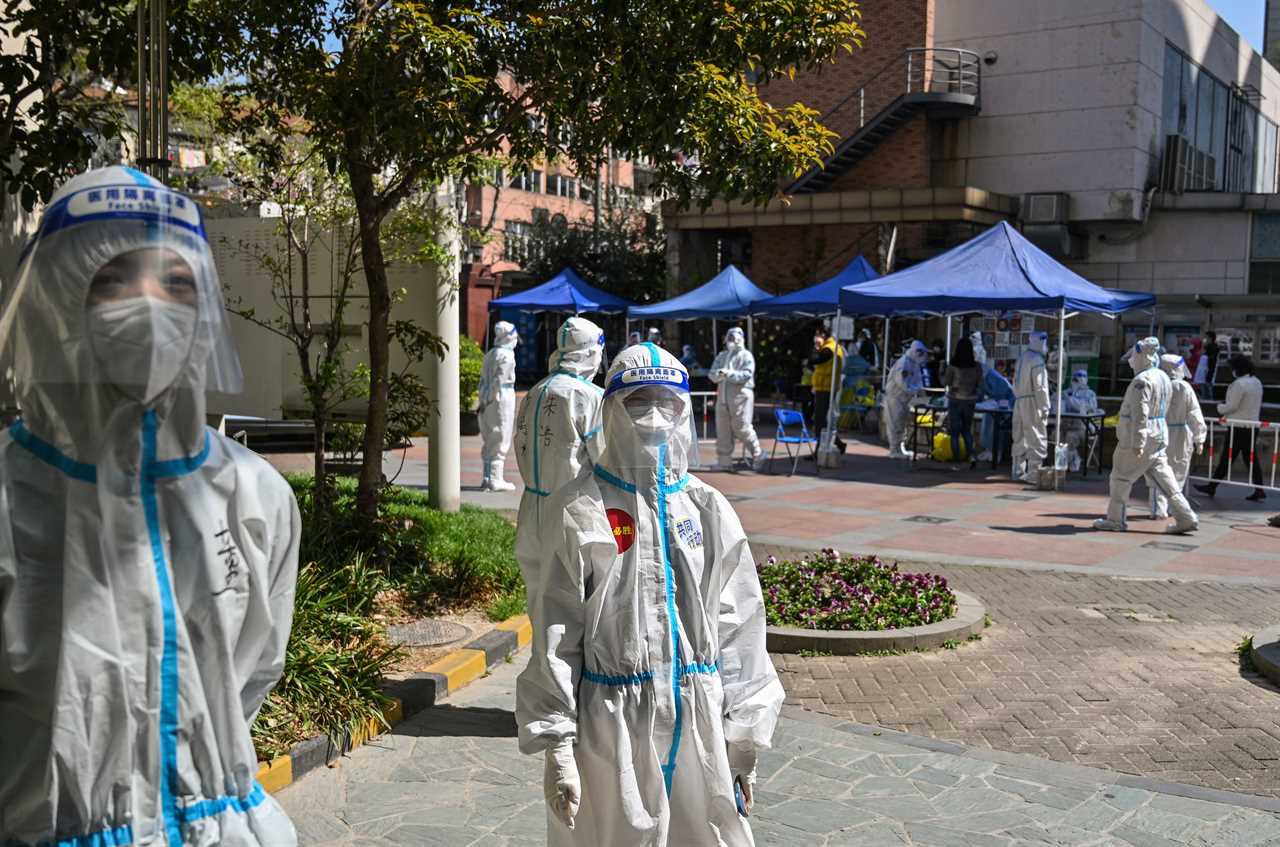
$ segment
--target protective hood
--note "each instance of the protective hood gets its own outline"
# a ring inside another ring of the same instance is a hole
[[[642,343],[641,333],[637,331],[633,331],[629,333],[628,340],[629,346],[637,345]]]
[[[1028,348],[1042,355],[1046,355],[1048,348],[1048,335],[1045,331],[1032,331],[1029,335]]]
[[[983,344],[983,338],[982,333],[976,331],[970,334],[970,339],[973,349],[975,360],[979,365],[985,365],[987,362],[987,353]]]
[[[923,365],[927,363],[929,356],[929,351],[925,344],[918,340],[912,341],[904,355],[911,361],[918,365]]]
[[[726,333],[724,340],[725,346],[731,350],[735,350],[741,348],[745,342],[745,337],[742,329],[738,327],[732,327]]]
[[[12,287],[6,287],[0,317],[0,341],[5,367],[11,368],[26,430],[75,460],[95,465],[110,449],[117,461],[131,466],[137,462],[138,434],[145,412],[155,412],[158,456],[191,455],[204,445],[205,390],[237,394],[243,386],[240,365],[226,325],[221,288],[206,237],[198,204],[134,169],[117,166],[87,172],[68,181],[55,193],[22,257]]]
[[[661,332],[657,327],[652,327],[648,329],[646,341],[656,344],[661,344],[662,338]]]
[[[594,377],[600,366],[603,357],[604,341],[603,331],[594,323],[579,317],[571,317],[563,323],[557,333],[557,349],[549,358],[548,367],[551,372],[564,371],[588,380]]]
[[[1148,337],[1137,342],[1124,358],[1136,374],[1158,366],[1160,359],[1160,341],[1154,337]]]
[[[599,463],[605,471],[620,476],[624,481],[650,487],[655,480],[671,485],[686,476],[691,451],[690,402],[687,370],[673,355],[650,342],[626,348],[615,357],[609,370],[601,413],[605,448]]]
[[[1192,376],[1186,365],[1184,358],[1175,354],[1164,354],[1160,359],[1160,368],[1174,380],[1184,379],[1188,379]]]
[[[1088,371],[1083,369],[1077,369],[1072,376],[1072,388],[1089,388],[1089,380]]]
[[[514,325],[506,321],[499,321],[494,326],[494,339],[493,346],[509,349],[513,349],[517,346],[519,338],[518,333]]]

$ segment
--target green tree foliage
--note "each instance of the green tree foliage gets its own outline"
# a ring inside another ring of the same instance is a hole
[[[712,196],[766,198],[776,193],[779,177],[800,174],[830,151],[832,134],[819,124],[816,112],[798,103],[779,110],[760,99],[756,84],[828,61],[861,40],[856,4],[843,0],[749,0],[733,5],[696,0],[639,0],[623,4],[593,0],[571,3],[524,0],[481,4],[395,0],[225,0],[245,38],[231,95],[245,98],[231,115],[248,141],[264,126],[284,127],[299,119],[332,166],[347,174],[357,209],[369,302],[371,388],[358,507],[367,518],[375,515],[381,472],[378,450],[386,430],[390,296],[381,241],[383,221],[406,197],[449,177],[476,178],[494,156],[504,155],[516,164],[562,159],[586,173],[613,147],[653,159],[656,186],[683,202]]]
[[[665,237],[656,219],[618,208],[610,208],[602,217],[598,232],[590,223],[566,224],[548,220],[535,223],[529,241],[530,260],[525,262],[523,269],[536,280],[545,281],[569,265],[596,287],[638,302],[664,299],[668,274],[665,250]]]
[[[97,87],[106,80],[128,87],[136,77],[135,3],[117,1],[65,0],[56,3],[39,0],[0,0],[0,36],[14,41],[19,48],[0,53],[0,182],[7,194],[16,194],[27,211],[48,198],[63,181],[84,169],[102,144],[120,139],[125,129],[124,92]],[[168,0],[170,80],[205,81],[222,72],[226,58],[240,54],[243,34],[215,3],[192,0]]]

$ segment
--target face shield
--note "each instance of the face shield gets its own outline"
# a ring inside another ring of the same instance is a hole
[[[1048,346],[1048,334],[1043,331],[1032,331],[1029,336],[1028,348],[1042,355],[1047,354]]]
[[[908,347],[906,355],[915,363],[922,366],[927,364],[929,356],[929,350],[920,340],[914,340]]]
[[[1158,365],[1160,344],[1157,338],[1151,337],[1139,340],[1123,359],[1135,373],[1140,373],[1150,368]]]
[[[603,357],[604,339],[603,331],[594,323],[579,317],[573,317],[566,320],[557,331],[557,350],[551,355],[548,365],[550,371],[563,370],[589,380],[598,370]]]
[[[662,338],[661,331],[655,327],[648,328],[647,337],[647,342],[655,344],[661,344]]]
[[[244,380],[226,323],[222,294],[197,203],[138,171],[118,166],[88,172],[71,180],[54,195],[31,242],[23,252],[14,284],[6,288],[0,318],[0,340],[6,365],[12,369],[24,415],[38,410],[47,415],[103,414],[125,402],[150,406],[178,388],[197,396],[202,415],[204,390],[238,394]]]
[[[655,478],[665,483],[675,482],[686,474],[689,464],[692,432],[689,422],[691,411],[687,371],[674,356],[655,345],[643,344],[627,348],[614,359],[609,372],[602,410],[605,450],[599,463],[609,472],[640,482]]]
[[[1087,389],[1089,386],[1088,370],[1076,370],[1072,376],[1072,387],[1078,389]]]
[[[732,327],[726,333],[724,340],[726,347],[735,350],[740,348],[744,345],[745,337],[742,329],[738,327]]]

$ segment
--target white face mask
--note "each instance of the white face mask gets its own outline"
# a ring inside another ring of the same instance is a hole
[[[102,303],[89,308],[87,315],[92,347],[105,379],[129,396],[145,404],[151,402],[173,384],[187,363],[194,339],[197,313],[192,306],[141,296],[125,300]]]
[[[637,437],[641,444],[648,447],[658,446],[668,440],[674,427],[675,418],[664,408],[660,406],[653,406],[637,416],[633,414],[632,419]]]

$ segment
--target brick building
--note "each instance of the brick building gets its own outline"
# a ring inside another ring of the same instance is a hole
[[[898,269],[930,257],[1000,220],[1010,220],[1039,245],[1096,283],[1158,294],[1157,333],[1173,348],[1212,325],[1235,349],[1253,354],[1269,383],[1280,369],[1280,202],[1277,192],[1277,125],[1280,121],[1280,73],[1200,0],[861,0],[865,45],[820,70],[766,85],[764,97],[778,107],[802,100],[837,134],[835,152],[822,166],[783,187],[791,202],[763,205],[717,202],[705,210],[666,210],[669,251],[679,291],[698,284],[732,261],[767,291],[790,291],[831,276],[860,252],[882,270],[891,239]],[[1115,353],[1128,338],[1151,327],[1145,314],[1115,322],[1080,318],[1075,331],[1094,336],[1101,372],[1115,371]],[[1268,27],[1268,38],[1280,42],[1280,29]],[[939,327],[919,327],[919,332],[941,335]]]

